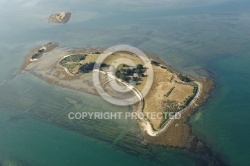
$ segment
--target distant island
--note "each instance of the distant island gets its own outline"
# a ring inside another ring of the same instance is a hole
[[[52,14],[48,19],[48,21],[53,23],[64,24],[68,22],[71,17],[71,12],[57,12],[59,13]]]
[[[160,145],[164,145],[185,148],[198,153],[207,149],[206,145],[192,134],[188,121],[190,117],[194,112],[196,108],[203,104],[209,96],[210,91],[213,87],[213,82],[205,78],[195,78],[182,73],[167,64],[158,57],[153,55],[148,54],[149,60],[144,64],[138,56],[128,52],[120,52],[119,51],[111,54],[103,63],[99,64],[100,68],[100,79],[101,85],[110,95],[120,99],[126,98],[130,96],[136,95],[140,96],[140,92],[148,78],[147,75],[148,65],[152,65],[154,77],[152,86],[148,94],[145,98],[141,98],[139,102],[133,105],[134,112],[141,112],[145,115],[142,119],[138,119],[141,129],[145,132],[144,137],[145,142]],[[32,50],[26,57],[21,69],[27,71],[51,84],[92,94],[99,95],[93,85],[92,74],[95,70],[94,66],[98,57],[103,54],[104,49],[100,48],[79,49],[75,49],[60,47],[58,43],[49,42]],[[168,118],[152,119],[146,115],[151,112],[173,112],[178,113],[182,116],[178,119],[170,119]],[[113,90],[109,83],[109,77],[116,81],[122,86],[129,86],[133,85],[132,91],[125,94],[120,94]],[[116,73],[110,74],[109,67],[121,58],[129,59],[134,62],[134,65],[119,64],[116,69]]]

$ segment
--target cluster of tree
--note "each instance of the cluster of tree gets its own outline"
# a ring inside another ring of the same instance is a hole
[[[182,81],[187,82],[191,82],[192,80],[186,76],[182,75],[183,74],[178,74],[178,78]]]
[[[198,90],[198,86],[196,84],[193,89],[193,94],[196,94]]]
[[[160,64],[160,63],[154,60],[151,60],[151,64],[157,66],[161,65]]]
[[[94,69],[95,63],[96,62],[89,62],[91,63],[87,63],[80,66],[79,71],[84,73],[88,73],[92,71]]]
[[[94,68],[96,65],[96,68],[100,68],[110,66],[105,63],[101,63],[101,64],[93,62],[89,62],[91,63],[82,64],[79,68],[79,72],[87,73],[91,72]]]
[[[129,81],[128,77],[123,73],[119,70],[116,71],[116,76],[121,79],[125,81]]]
[[[198,89],[198,87],[196,84],[193,89],[193,94],[187,98],[184,102],[184,105],[186,106],[190,105],[189,104],[194,98],[197,93]]]
[[[143,77],[146,70],[143,66],[142,64],[139,64],[135,67],[130,67],[127,65],[123,65],[123,67],[119,70],[116,71],[116,76],[121,79],[128,82],[129,80],[133,79],[133,81],[139,81],[140,77]]]
[[[41,54],[38,53],[34,53],[36,54],[32,55],[32,59],[38,59]]]
[[[195,95],[193,95],[189,96],[186,100],[185,98],[184,105],[187,106],[188,106],[191,101],[193,100],[194,96]]]
[[[108,64],[104,63],[103,62],[100,66],[100,68],[106,67],[110,66]]]
[[[42,54],[45,50],[43,49],[39,49],[38,52],[33,55],[32,54],[32,59],[38,59]]]

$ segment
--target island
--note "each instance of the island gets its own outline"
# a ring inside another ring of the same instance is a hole
[[[68,22],[71,17],[71,12],[57,12],[59,13],[52,14],[48,19],[48,21],[53,23],[64,24]]]
[[[99,72],[100,85],[109,95],[122,100],[135,95],[140,100],[132,105],[133,111],[141,113],[144,116],[136,118],[143,134],[143,140],[141,145],[137,144],[139,151],[148,155],[148,151],[141,150],[141,146],[147,149],[147,144],[161,145],[186,149],[196,154],[202,155],[208,158],[212,156],[211,152],[204,142],[194,136],[188,123],[189,117],[209,98],[211,90],[214,85],[212,81],[206,78],[197,78],[180,72],[166,63],[158,57],[154,55],[148,54],[149,60],[143,61],[143,59],[132,53],[127,51],[119,51],[110,53],[108,57],[102,63],[98,63],[97,59],[105,53],[103,48],[77,48],[60,47],[58,43],[49,42],[31,51],[26,57],[21,69],[30,73],[49,83],[66,88],[89,93],[96,95],[100,95],[94,85],[92,77],[94,72]],[[148,93],[145,97],[141,97],[141,92],[149,78],[149,66],[152,66],[153,72],[153,81],[150,89]],[[131,91],[121,94],[114,90],[109,82],[113,81],[125,88],[130,87]],[[153,112],[159,112],[163,115],[171,112],[172,116],[164,116],[155,119],[148,115]],[[126,63],[121,63],[119,59],[126,59],[133,62],[130,66]],[[110,71],[112,65],[116,70]],[[97,65],[100,70],[95,70]],[[134,149],[132,145],[129,150]],[[65,122],[59,125],[66,125]]]
[[[142,126],[147,133],[152,136],[156,136],[166,128],[170,121],[169,117],[165,116],[157,118],[151,118],[150,113],[154,112],[166,113],[180,113],[186,110],[191,102],[198,98],[200,90],[202,86],[201,83],[195,81],[184,75],[173,72],[167,65],[160,63],[152,58],[148,63],[152,65],[154,73],[154,80],[149,93],[145,98],[140,99],[141,104],[135,110],[145,113],[146,117],[139,119],[145,123],[140,122]],[[116,60],[123,58],[131,60],[135,63],[134,66],[121,63],[118,67],[117,65],[116,72],[110,77],[115,76],[123,85],[127,86],[134,85],[134,93],[139,93],[138,96],[142,96],[140,92],[143,88],[148,78],[147,75],[147,64],[144,64],[137,56],[127,52],[117,52],[112,54],[102,63],[100,68],[104,75],[108,75],[110,65],[117,63]],[[66,55],[59,63],[59,67],[61,66],[69,76],[76,77],[74,76],[86,75],[86,73],[91,73],[94,69],[95,63],[97,59],[102,53],[100,52],[94,52],[92,53],[81,53]],[[106,82],[107,78],[103,77],[101,79],[103,86]],[[120,98],[123,96],[118,96],[115,92],[116,97]],[[107,87],[108,91],[111,89]],[[89,86],[85,87],[89,89]]]

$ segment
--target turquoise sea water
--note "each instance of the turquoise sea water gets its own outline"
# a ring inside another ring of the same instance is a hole
[[[201,138],[220,156],[231,165],[249,166],[249,118],[249,84],[250,80],[249,73],[249,27],[250,23],[248,9],[249,3],[245,1],[239,1],[217,4],[207,7],[183,8],[172,8],[166,7],[156,8],[152,6],[142,7],[112,5],[113,1],[103,5],[98,2],[92,3],[64,1],[0,1],[0,85],[4,83],[0,88],[0,160],[24,163],[28,165],[135,165],[161,165],[152,160],[130,155],[111,145],[52,124],[48,122],[30,116],[26,116],[25,111],[30,111],[30,104],[34,110],[38,103],[68,106],[64,99],[69,98],[80,99],[85,110],[108,110],[115,111],[122,108],[113,107],[97,97],[52,86],[26,73],[17,75],[17,70],[27,52],[34,47],[49,41],[59,42],[62,46],[77,47],[108,47],[118,44],[129,44],[151,53],[158,55],[172,65],[179,69],[192,74],[209,75],[201,69],[205,68],[209,70],[216,83],[216,88],[211,99],[191,120],[193,131]],[[166,161],[165,165],[202,165],[202,162],[190,154],[179,150],[167,148],[158,148],[159,152]],[[65,10],[72,11],[72,18],[68,24],[62,25],[48,24],[46,18],[52,13]],[[122,121],[117,124],[127,130],[133,130],[137,128],[136,122],[131,122]]]
[[[38,166],[49,165],[101,165],[113,166],[118,165],[135,165],[157,166],[160,165],[144,158],[129,155],[108,144],[98,141],[58,127],[36,120],[29,118],[24,118],[14,123],[3,119],[0,120],[1,128],[0,158],[3,161],[13,161],[19,163],[27,163],[27,165],[34,165]],[[186,163],[190,163],[187,165],[194,165],[198,162],[192,157],[186,153],[166,149],[162,150],[163,154],[168,160],[168,165],[183,165]],[[1,107],[1,116],[7,117],[11,110],[10,109],[6,110]],[[178,162],[176,162],[176,156],[178,156]]]
[[[121,163],[118,165],[133,165],[141,163],[147,165],[156,165],[156,164],[145,161],[142,159],[127,155],[111,147],[107,144],[93,140],[73,132],[68,131],[30,118],[26,118],[14,123],[9,122],[1,121],[1,158],[11,160],[24,161],[32,165],[117,165],[117,163]],[[1,113],[2,116],[8,113],[9,110],[3,111],[3,108],[1,108],[2,112]]]
[[[249,150],[250,146],[249,141],[249,126],[250,110],[249,106],[250,88],[249,89],[250,81],[250,76],[249,78],[250,70],[249,64],[250,58],[250,53],[245,53],[216,62],[213,66],[214,70],[217,71],[216,77],[217,79],[217,84],[216,91],[212,99],[206,107],[202,108],[202,112],[198,113],[192,120],[192,124],[194,131],[198,134],[207,142],[228,161],[234,165],[250,165],[249,157],[250,153]]]

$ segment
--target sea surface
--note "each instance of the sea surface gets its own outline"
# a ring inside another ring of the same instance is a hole
[[[112,145],[53,124],[27,114],[27,112],[32,112],[41,103],[60,106],[67,108],[66,98],[81,100],[82,108],[88,111],[128,109],[115,107],[107,103],[98,97],[50,85],[27,73],[19,73],[18,67],[22,64],[24,56],[33,48],[50,41],[59,42],[61,46],[70,47],[109,47],[119,44],[127,44],[137,47],[142,50],[159,56],[171,65],[186,73],[201,77],[209,77],[214,80],[216,86],[209,101],[193,116],[190,122],[194,133],[208,144],[211,149],[224,161],[233,166],[250,166],[250,145],[249,141],[250,113],[250,64],[250,16],[249,9],[250,5],[248,1],[222,1],[206,6],[200,5],[196,6],[180,4],[169,6],[166,2],[156,3],[135,3],[128,1],[120,4],[114,1],[103,2],[99,1],[39,1],[19,0],[13,1],[1,0],[0,5],[0,153],[0,161],[6,163],[41,166],[46,165],[86,165],[96,166],[129,165],[158,166],[162,165],[173,166],[189,166],[202,165],[203,161],[185,151],[169,148],[157,148],[166,162],[162,164],[142,156],[133,156]],[[51,14],[60,11],[72,11],[72,18],[66,25],[56,25],[47,22],[47,17]],[[115,123],[126,130],[134,131],[139,128],[135,121],[120,121]]]

